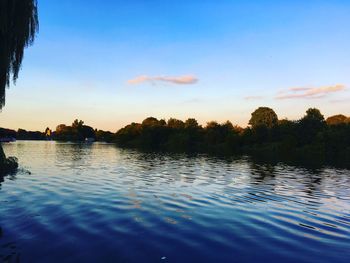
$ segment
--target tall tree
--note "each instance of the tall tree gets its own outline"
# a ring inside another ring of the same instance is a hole
[[[0,0],[0,111],[5,104],[5,88],[10,86],[11,77],[14,83],[18,77],[18,76],[22,61],[24,52],[24,48],[32,44],[38,30],[38,23],[37,0]],[[4,171],[10,166],[16,166],[17,164],[10,158],[7,160],[0,143],[0,172]]]
[[[24,48],[32,44],[38,30],[38,23],[37,0],[1,0],[0,3],[0,111],[5,103],[5,88],[10,86],[11,77],[14,83],[18,77],[18,76],[22,61],[24,52]]]
[[[305,116],[299,121],[299,131],[300,141],[304,144],[308,144],[315,140],[318,133],[325,127],[326,123],[324,119],[324,117],[321,113],[319,109],[315,108],[309,108],[306,112]]]

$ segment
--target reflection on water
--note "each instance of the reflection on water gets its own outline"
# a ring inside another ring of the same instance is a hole
[[[331,168],[308,169],[280,164],[265,164],[242,159],[218,159],[204,156],[190,157],[180,155],[148,154],[119,149],[112,144],[78,144],[47,142],[19,142],[3,146],[7,154],[18,156],[21,168],[17,175],[8,176],[0,185],[0,262],[100,262],[256,262],[260,261],[307,262],[350,262],[350,171]]]

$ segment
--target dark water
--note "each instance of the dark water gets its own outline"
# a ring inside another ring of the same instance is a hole
[[[104,144],[83,145],[48,142],[19,142],[4,145],[5,153],[20,158],[21,170],[15,175],[6,177],[0,187],[0,262],[50,262],[295,262],[350,262],[350,171],[330,168],[311,170],[278,164],[274,166],[254,163],[247,160],[221,160],[216,158],[157,155],[150,155],[118,149],[114,145]]]

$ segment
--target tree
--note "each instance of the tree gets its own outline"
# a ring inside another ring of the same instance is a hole
[[[309,108],[306,112],[306,114],[300,121],[301,126],[306,129],[317,130],[321,129],[325,126],[325,122],[324,117],[318,109],[314,108]]]
[[[114,140],[114,133],[107,131],[99,130],[95,129],[96,140],[98,141],[111,142]]]
[[[214,121],[209,121],[211,122],[207,122],[206,127],[205,127],[207,130],[212,129],[219,129],[220,125],[219,126],[218,122]]]
[[[332,116],[331,116],[326,119],[326,123],[329,125],[337,125],[346,123],[348,118],[344,115],[340,114]]]
[[[1,0],[0,3],[0,109],[5,105],[5,88],[9,86],[11,77],[12,77],[14,83],[18,77],[18,76],[22,61],[24,52],[24,48],[32,44],[38,30],[38,25],[37,0]]]
[[[38,30],[38,25],[37,0],[1,0],[0,3],[0,111],[5,103],[5,89],[9,86],[11,77],[15,83],[19,72],[23,58],[24,48],[32,44]],[[3,171],[10,170],[17,167],[17,163],[14,158],[8,158],[7,160],[0,143],[0,172]]]
[[[142,126],[145,127],[150,127],[161,126],[165,126],[166,124],[165,120],[161,119],[161,120],[156,119],[158,118],[151,117],[149,117],[144,120],[143,119]]]
[[[224,129],[231,132],[232,131],[234,131],[234,127],[232,123],[228,120],[226,122],[221,125],[223,129]]]
[[[197,120],[193,118],[188,118],[185,122],[185,128],[194,129],[200,128],[199,127]]]
[[[184,128],[185,124],[182,120],[179,120],[174,118],[170,118],[167,123],[167,127],[176,129],[180,129]]]
[[[302,121],[306,121],[318,123],[324,123],[324,117],[321,113],[319,109],[315,108],[310,108],[306,111],[306,115],[302,118]]]
[[[300,138],[299,140],[302,144],[306,144],[310,143],[315,139],[317,134],[324,128],[326,123],[324,119],[324,117],[318,109],[314,108],[310,108],[306,111],[306,115],[299,121],[299,134]]]
[[[258,109],[254,111],[251,115],[251,120],[250,118],[249,124],[252,125],[252,128],[256,128],[260,126],[264,126],[268,128],[272,128],[273,127],[278,123],[278,119],[277,115],[274,111],[273,109],[266,107],[259,107]]]
[[[72,127],[76,129],[81,129],[83,127],[84,123],[84,121],[76,119],[75,119],[73,123],[72,122]]]
[[[205,137],[206,141],[210,144],[215,144],[224,142],[226,138],[227,138],[229,134],[232,134],[233,130],[233,126],[231,122],[227,121],[227,122],[223,124],[219,124],[215,121],[212,121],[208,122],[205,128]]]
[[[94,138],[94,139],[96,138],[95,131],[92,127],[85,125],[83,125],[78,131],[79,135],[81,140],[83,140],[87,138]]]

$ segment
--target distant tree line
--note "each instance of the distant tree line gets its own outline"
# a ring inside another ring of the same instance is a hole
[[[70,125],[59,124],[53,132],[48,128],[43,132],[32,132],[21,129],[17,131],[0,128],[0,137],[13,137],[19,140],[43,140],[48,139],[62,141],[83,141],[87,138],[99,141],[112,142],[123,148],[133,148],[146,151],[161,151],[183,153],[205,153],[217,155],[248,155],[260,158],[297,161],[308,163],[314,162],[346,164],[350,165],[350,118],[343,115],[335,115],[325,119],[318,109],[310,108],[301,119],[292,121],[285,119],[280,120],[272,108],[260,107],[251,114],[248,127],[244,128],[234,125],[229,120],[221,124],[215,121],[208,122],[203,128],[195,119],[190,118],[185,121],[172,118],[167,120],[148,117],[140,123],[131,123],[115,133],[94,129],[80,120],[76,120]]]
[[[149,117],[141,123],[132,123],[119,130],[116,134],[115,141],[121,147],[133,148],[145,150],[196,153],[208,153],[218,155],[240,155],[245,154],[260,158],[296,161],[307,163],[316,162],[346,164],[350,165],[350,118],[343,115],[335,115],[325,119],[318,109],[310,108],[301,119],[294,121],[285,119],[279,120],[276,113],[272,109],[265,107],[260,107],[252,113],[248,128],[243,128],[233,125],[230,121],[220,124],[214,121],[208,122],[205,127],[200,126],[194,118],[183,121],[171,118],[167,121]]]
[[[9,129],[4,128],[0,128],[0,138],[14,138],[18,140],[44,140],[45,138],[44,133],[39,131],[29,131],[22,129],[18,129],[17,131]]]
[[[77,142],[81,141],[85,141],[87,138],[99,141],[113,142],[115,134],[108,131],[98,130],[84,124],[83,120],[79,120],[75,119],[71,126],[63,124],[58,125],[54,131],[47,127],[44,132],[38,131],[27,131],[23,129],[18,129],[17,131],[9,129],[0,128],[0,138],[14,138],[18,140],[47,140],[68,141]]]

